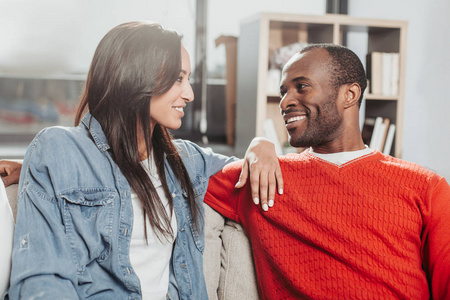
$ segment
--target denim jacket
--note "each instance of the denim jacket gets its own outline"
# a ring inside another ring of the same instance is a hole
[[[30,144],[24,159],[20,181],[17,220],[15,231],[10,288],[5,299],[29,299],[141,299],[140,282],[130,263],[129,252],[133,221],[133,214],[129,184],[111,157],[108,143],[99,123],[88,113],[77,127],[53,127],[42,130]],[[180,186],[166,160],[165,162],[167,182],[173,198],[178,230],[171,260],[169,285],[167,299],[207,299],[202,257],[204,248],[203,219],[198,222],[201,226],[199,231],[195,228],[185,193]],[[226,164],[237,159],[215,154],[209,149],[204,149],[188,141],[174,140],[190,176],[199,205],[201,209],[209,178]]]

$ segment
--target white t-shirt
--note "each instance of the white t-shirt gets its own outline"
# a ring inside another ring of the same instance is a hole
[[[0,180],[0,240],[2,243],[0,247],[0,298],[9,286],[9,282],[11,266],[11,260],[13,241],[14,221],[10,205],[9,204],[5,188],[2,180]]]
[[[310,147],[310,153],[322,159],[335,164],[337,165],[341,165],[357,158],[371,153],[373,150],[369,148],[366,144],[364,149],[360,150],[343,152],[333,153],[321,154],[323,153],[315,153]]]
[[[153,157],[151,154],[150,169],[148,167],[148,160],[143,161],[142,163],[148,174],[163,204],[166,208],[166,212],[171,218],[171,224],[174,235],[174,240],[168,241],[164,236],[160,236],[161,242],[154,233],[147,216],[147,227],[148,245],[146,242],[144,232],[144,222],[142,205],[135,192],[131,189],[131,197],[133,208],[133,227],[130,245],[130,258],[131,264],[140,281],[143,300],[166,299],[169,283],[169,265],[173,247],[174,241],[176,237],[177,227],[176,217],[174,211],[169,210],[168,200],[165,195],[162,185],[157,172]]]

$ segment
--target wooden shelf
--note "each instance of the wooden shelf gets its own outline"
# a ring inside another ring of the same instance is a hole
[[[388,96],[384,95],[372,94],[368,93],[370,94],[367,94],[363,97],[367,100],[392,100],[396,101],[399,97],[400,96]]]

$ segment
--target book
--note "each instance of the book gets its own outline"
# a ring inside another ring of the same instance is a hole
[[[391,53],[392,58],[391,65],[391,75],[390,90],[390,94],[394,96],[397,96],[399,92],[399,88],[400,70],[400,54],[398,53]]]
[[[391,95],[392,76],[393,68],[392,66],[393,62],[393,58],[392,53],[387,53],[385,52],[381,54],[382,58],[381,60],[382,62],[381,70],[382,69],[381,73],[382,78],[381,79],[381,94],[385,96],[387,96]]]
[[[382,90],[382,52],[372,52],[367,55],[367,76],[369,80],[370,86],[369,84],[369,89],[370,93],[375,94],[381,94]]]
[[[394,124],[390,124],[386,139],[385,145],[384,146],[383,153],[387,155],[390,155],[391,150],[395,133],[396,127],[396,125]]]
[[[370,141],[369,148],[376,150],[380,149],[381,145],[381,141],[383,133],[383,118],[381,117],[377,117],[375,120],[375,122],[372,136]]]
[[[384,149],[387,136],[390,124],[390,119],[386,118],[383,119],[382,128],[382,133],[380,142],[378,151],[383,152]]]
[[[399,88],[400,64],[400,58],[399,53],[375,52],[368,53],[366,58],[367,74],[369,82],[369,92],[376,95],[390,96],[394,96],[398,95]]]

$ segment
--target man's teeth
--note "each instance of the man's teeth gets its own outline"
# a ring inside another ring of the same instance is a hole
[[[298,116],[290,118],[289,118],[286,123],[288,124],[293,122],[301,120],[306,118],[306,116]]]
[[[183,107],[173,107],[174,109],[180,112],[183,112]]]

